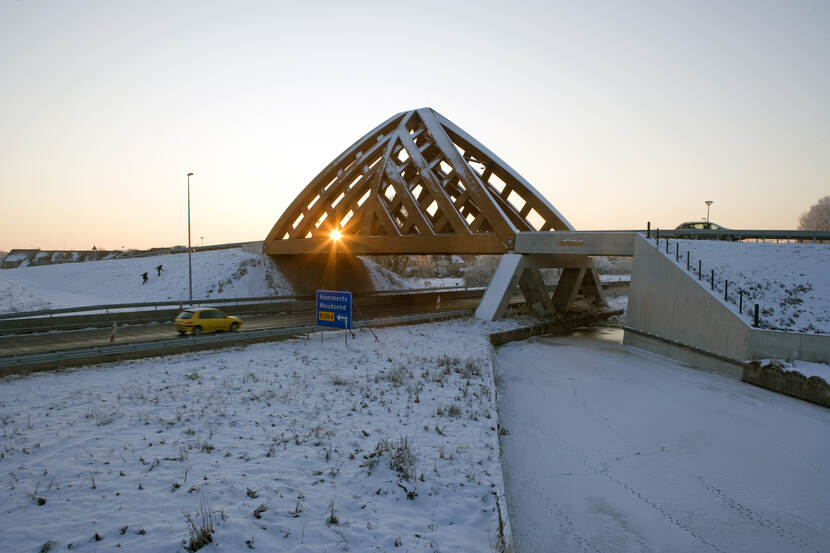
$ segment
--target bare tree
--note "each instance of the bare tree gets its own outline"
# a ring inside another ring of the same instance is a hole
[[[802,213],[799,219],[799,230],[821,230],[826,231],[830,230],[830,196],[826,196],[821,199],[807,211]]]

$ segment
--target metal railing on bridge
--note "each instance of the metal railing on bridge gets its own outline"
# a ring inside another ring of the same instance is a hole
[[[688,229],[656,229],[646,229],[647,238],[652,238],[656,236],[680,239],[709,239],[741,241],[746,240],[755,240],[759,242],[787,240],[799,243],[821,243],[830,242],[830,231],[804,230],[764,230],[760,229],[752,230],[724,229],[720,230]]]

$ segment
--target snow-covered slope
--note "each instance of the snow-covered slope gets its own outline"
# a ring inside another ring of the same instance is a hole
[[[824,334],[830,333],[830,244],[778,244],[700,240],[679,240],[670,242],[669,254],[665,254],[662,241],[659,250],[679,266],[686,269],[686,251],[690,254],[691,273],[697,274],[698,260],[702,262],[703,287],[722,301],[724,296],[724,279],[729,281],[729,296],[725,304],[737,315],[739,311],[738,289],[743,290],[743,319],[751,324],[754,304],[759,304],[761,328]],[[712,268],[715,273],[715,291],[711,290],[709,281]],[[679,244],[680,260],[676,260],[675,243]]]
[[[182,300],[188,298],[188,254],[170,254],[148,257],[69,263],[0,270],[0,312],[18,312],[42,309],[124,303]],[[217,251],[197,252],[192,255],[193,297],[197,299],[248,297],[292,294],[293,290],[268,256],[251,254],[241,249],[226,249]],[[427,279],[404,278],[381,267],[370,258],[361,258],[377,290],[389,290],[459,285],[459,279],[434,279],[426,285]],[[148,282],[143,284],[141,274],[148,272]],[[160,274],[154,268],[163,264],[164,271]]]
[[[188,254],[173,254],[151,257],[95,261],[0,270],[0,312],[21,311],[37,309],[121,303],[179,300],[188,298]],[[255,255],[238,249],[193,253],[193,298],[242,297],[291,294],[291,290],[267,256]],[[148,272],[149,280],[143,285],[141,275]],[[164,269],[160,276],[154,268],[162,264]]]

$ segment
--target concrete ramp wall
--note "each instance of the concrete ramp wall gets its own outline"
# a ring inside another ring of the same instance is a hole
[[[634,257],[624,340],[625,344],[632,345],[702,367],[740,377],[743,361],[765,358],[796,359],[814,362],[830,362],[830,336],[754,329],[742,320],[704,287],[706,283],[676,265],[641,235],[636,235],[634,247]]]

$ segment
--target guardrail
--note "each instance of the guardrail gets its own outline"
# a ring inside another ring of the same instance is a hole
[[[206,305],[214,305],[264,303],[284,301],[293,301],[314,300],[314,295],[285,295],[281,296],[268,296],[233,298],[215,298],[190,300],[174,300],[155,302],[139,302],[115,304],[107,304],[38,310],[23,312],[0,313],[0,320],[39,317],[51,317],[58,315],[99,312],[107,314],[111,311],[128,309],[149,310],[156,310],[160,307],[190,307]],[[441,287],[398,290],[386,290],[354,294],[354,298],[427,293],[442,293],[462,290],[469,291],[484,291],[484,287]]]
[[[111,362],[160,355],[174,354],[203,349],[219,348],[228,346],[276,340],[317,331],[334,332],[339,330],[325,328],[314,325],[304,325],[290,328],[278,328],[173,338],[134,343],[105,345],[49,352],[0,357],[0,375],[36,370]],[[475,309],[464,309],[452,311],[389,317],[368,320],[355,320],[354,329],[419,323],[470,316],[474,314]]]
[[[0,335],[9,335],[56,330],[63,331],[93,328],[109,328],[114,322],[120,326],[131,324],[146,324],[172,321],[179,312],[179,302],[161,302],[157,304],[118,304],[117,307],[128,308],[132,306],[159,306],[153,309],[133,311],[104,311],[101,306],[90,306],[83,308],[66,308],[70,310],[57,316],[34,316],[0,319]],[[308,312],[315,310],[314,296],[275,296],[264,298],[271,301],[261,302],[256,298],[227,299],[225,303],[236,302],[231,314],[246,315]],[[432,288],[401,291],[384,291],[355,295],[355,303],[357,307],[369,307],[388,298],[411,298],[416,302],[421,301],[425,302],[432,301],[435,295],[444,295],[445,299],[452,297],[477,297],[483,295],[484,287],[465,288],[457,287],[448,288]],[[79,310],[90,310],[83,314],[77,314]],[[206,300],[205,303],[218,304],[212,300]]]
[[[810,230],[806,231],[790,230],[749,230],[727,229],[722,230],[684,229],[649,229],[645,231],[647,238],[660,237],[687,239],[749,240],[755,239],[759,241],[774,240],[793,240],[799,243],[806,242],[824,243],[826,241],[830,242],[830,231],[816,231]]]

